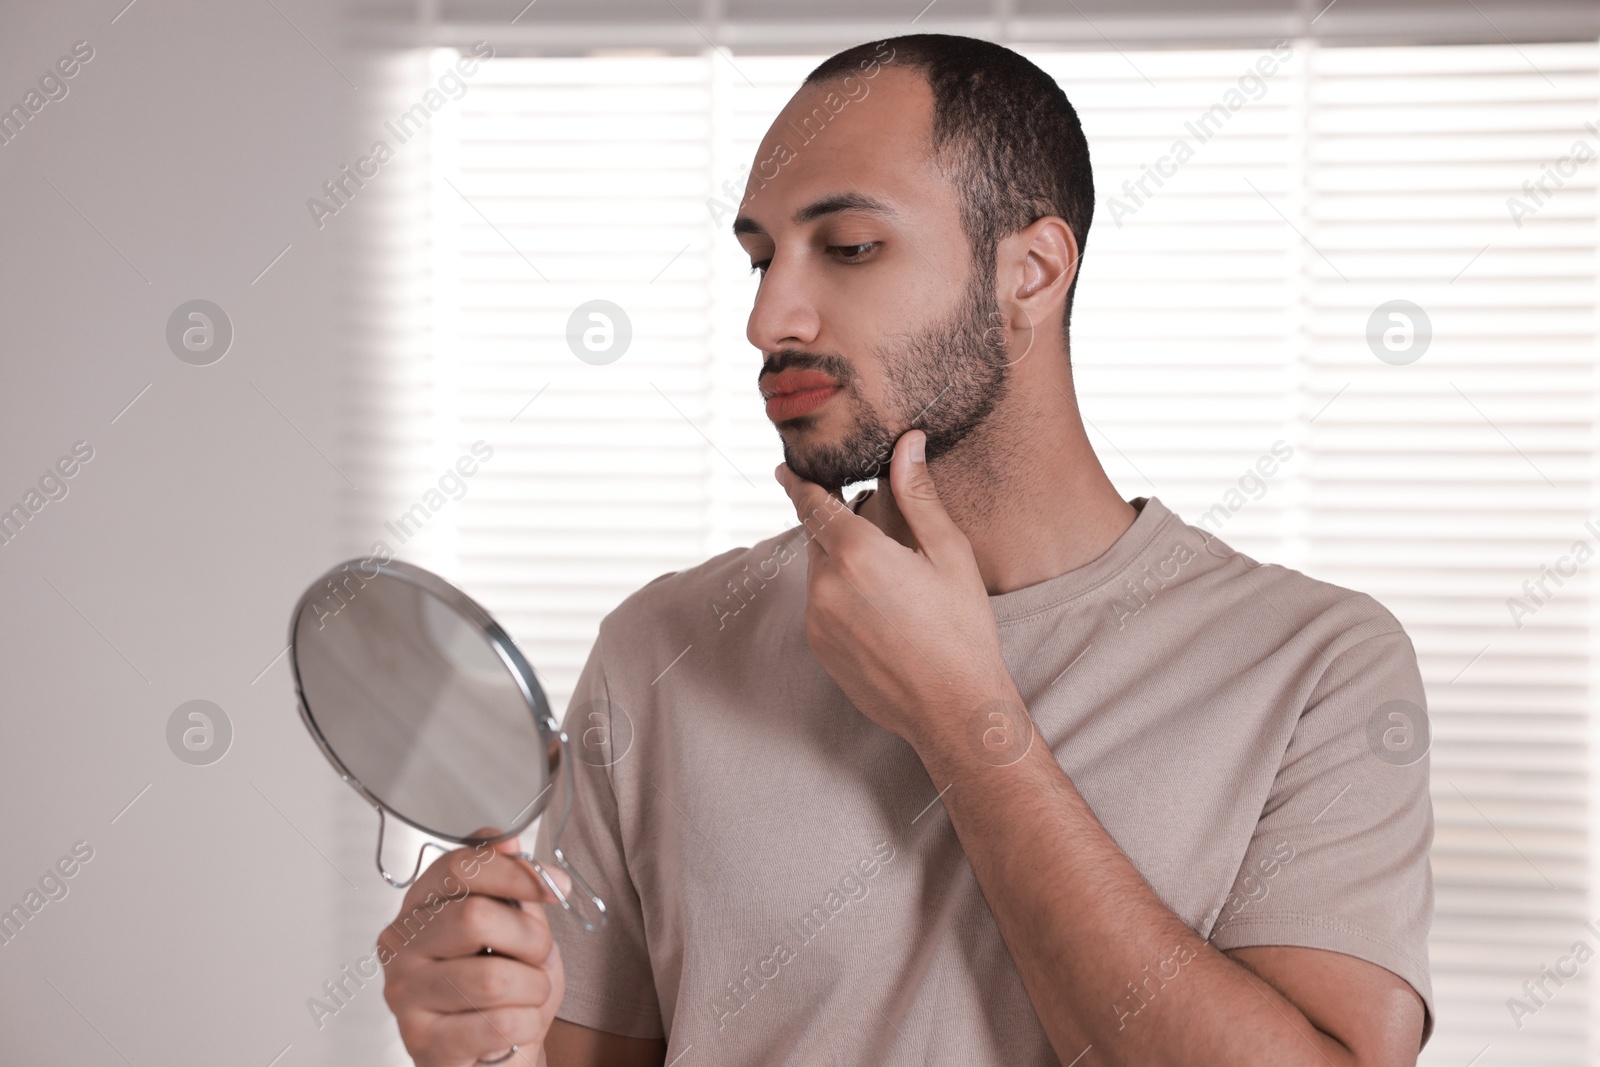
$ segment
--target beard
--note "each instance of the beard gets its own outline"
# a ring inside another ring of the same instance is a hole
[[[789,349],[777,351],[764,362],[762,374],[792,367],[821,370],[840,382],[841,397],[853,410],[852,425],[839,443],[794,445],[783,440],[784,461],[791,471],[837,495],[847,485],[887,476],[896,440],[910,429],[922,429],[926,435],[926,459],[931,461],[953,450],[985,423],[1003,398],[1007,382],[1007,344],[1004,331],[993,326],[1004,321],[993,295],[993,273],[976,272],[954,315],[916,334],[892,340],[879,347],[876,354],[883,371],[883,395],[876,409],[859,393],[856,369],[841,357]]]

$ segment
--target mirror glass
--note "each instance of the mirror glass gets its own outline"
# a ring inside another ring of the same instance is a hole
[[[460,841],[484,840],[478,830],[495,826],[501,835],[521,829],[545,808],[560,751],[544,697],[526,661],[482,609],[441,579],[396,561],[381,565],[375,577],[346,564],[309,590],[295,616],[290,650],[308,724],[338,765],[390,813],[435,836]]]

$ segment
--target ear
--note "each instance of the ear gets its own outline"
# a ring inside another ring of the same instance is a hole
[[[1065,309],[1067,294],[1077,273],[1080,254],[1077,240],[1063,219],[1047,215],[1003,240],[997,250],[997,297],[1002,308],[1016,313],[1016,317],[1041,328],[1052,322],[1059,324]]]

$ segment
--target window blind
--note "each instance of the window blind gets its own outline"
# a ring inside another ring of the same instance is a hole
[[[897,0],[814,0],[802,7],[785,0],[678,0],[669,6],[653,0],[363,0],[352,6],[353,32],[365,39],[393,44],[462,46],[488,36],[504,49],[539,55],[582,55],[599,50],[654,48],[695,55],[710,42],[750,55],[824,55],[856,43],[914,31],[955,33],[1040,47],[1067,45],[1083,50],[1266,46],[1286,36],[1342,45],[1452,44],[1592,40],[1600,33],[1600,10],[1588,0],[1336,0],[1208,0],[1203,5],[1183,0],[940,0],[935,4]]]
[[[1098,202],[1074,316],[1074,371],[1091,438],[1123,496],[1152,495],[1247,553],[1376,595],[1406,624],[1419,653],[1432,711],[1437,906],[1432,947],[1438,1018],[1428,1065],[1591,1063],[1596,998],[1584,970],[1518,1021],[1506,1004],[1589,933],[1593,816],[1590,745],[1595,602],[1581,568],[1516,625],[1506,604],[1584,537],[1595,546],[1596,346],[1600,269],[1595,164],[1560,165],[1600,116],[1600,47],[1595,44],[1332,49],[1301,41],[1275,50],[1028,52],[1061,82],[1083,118],[1095,160]],[[561,710],[604,613],[648,579],[784,529],[793,515],[769,472],[782,456],[754,391],[759,356],[742,337],[756,282],[727,228],[757,139],[817,56],[494,58],[430,124],[424,176],[390,191],[427,235],[427,267],[392,298],[422,379],[384,412],[389,440],[418,442],[390,475],[416,498],[444,466],[481,439],[494,453],[403,554],[439,568],[481,598],[528,652]],[[574,310],[600,299],[623,309],[632,340],[614,363],[587,362],[568,339]],[[1414,363],[1385,362],[1382,333],[1398,321],[1373,314],[1397,299],[1424,309],[1429,347]]]
[[[1583,942],[1600,949],[1584,922],[1600,915],[1591,898],[1593,603],[1586,573],[1567,580],[1518,629],[1507,602],[1588,533],[1583,522],[1595,517],[1596,205],[1594,165],[1575,167],[1548,195],[1523,189],[1586,142],[1591,154],[1600,142],[1583,124],[1600,117],[1596,46],[1318,51],[1311,69],[1305,231],[1322,255],[1301,256],[1308,283],[1306,407],[1329,405],[1307,432],[1307,569],[1381,597],[1405,623],[1418,649],[1435,726],[1432,771],[1437,830],[1433,857],[1438,897],[1432,948],[1441,1027],[1429,1063],[1478,1061],[1480,1065],[1595,1063],[1591,972],[1531,997],[1522,987]],[[1412,366],[1390,366],[1373,359],[1359,338],[1372,307],[1397,297],[1414,301],[1432,317],[1433,346]],[[1510,997],[1537,1011],[1512,1018]]]

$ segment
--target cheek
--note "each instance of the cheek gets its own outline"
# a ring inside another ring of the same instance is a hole
[[[850,363],[854,377],[839,399],[844,402],[832,405],[833,411],[847,417],[852,424],[858,424],[884,412],[886,397],[892,394],[895,383],[893,369],[885,364],[884,346],[893,342],[883,336],[857,335],[840,341],[840,352]]]
[[[856,393],[870,400],[881,394],[881,358],[903,346],[908,338],[919,337],[951,315],[956,303],[944,282],[924,266],[923,272],[932,282],[885,265],[874,264],[857,268],[833,268],[816,279],[801,302],[815,315],[813,337],[799,347],[813,351],[834,353],[849,361],[857,375]]]

